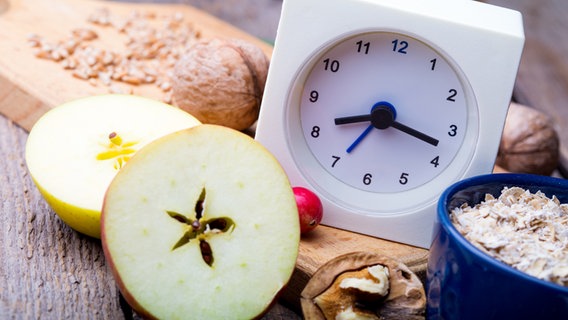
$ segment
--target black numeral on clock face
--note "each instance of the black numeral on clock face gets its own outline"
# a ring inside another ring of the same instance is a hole
[[[357,51],[359,53],[367,54],[369,53],[370,43],[371,42],[367,42],[359,41],[357,43],[356,41]]]
[[[331,167],[334,168],[332,167],[336,167],[335,166],[341,158],[342,157],[336,156],[332,156],[333,159]]]
[[[319,94],[318,91],[314,90],[310,92],[310,96],[309,101],[313,103],[317,102],[319,98]]]
[[[366,185],[370,185],[372,181],[372,174],[368,173],[366,173],[363,178],[363,183]]]
[[[455,137],[457,135],[457,131],[458,127],[455,125],[450,125],[450,130],[448,131],[448,135],[451,137]]]
[[[431,65],[431,69],[432,71],[435,70],[437,59],[435,58],[431,60],[430,61]]]
[[[456,101],[455,99],[457,95],[457,90],[453,89],[451,89],[447,92],[451,94],[447,97],[447,99],[446,100],[451,102],[455,102]]]
[[[439,156],[436,156],[435,158],[430,161],[430,162],[435,168],[439,166],[440,165],[439,160]]]
[[[405,173],[403,172],[400,177],[399,179],[399,183],[402,185],[406,185],[408,182],[409,173]]]
[[[320,130],[321,130],[319,126],[313,126],[311,133],[311,136],[314,138],[318,138],[320,135]]]
[[[337,60],[332,60],[328,58],[324,60],[323,59],[324,66],[324,70],[328,70],[335,73],[335,72],[339,71],[340,65],[339,61]]]

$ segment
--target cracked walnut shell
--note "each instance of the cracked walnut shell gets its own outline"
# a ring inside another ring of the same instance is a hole
[[[301,304],[303,314],[306,320],[321,319],[425,319],[426,296],[422,283],[416,275],[404,264],[392,258],[379,254],[367,252],[356,252],[343,255],[329,261],[318,269],[301,293]]]
[[[243,40],[214,38],[201,40],[190,46],[175,65],[172,87],[174,103],[180,108],[188,112],[204,123],[222,125],[238,130],[244,130],[251,126],[257,120],[269,66],[269,59],[258,46]]]

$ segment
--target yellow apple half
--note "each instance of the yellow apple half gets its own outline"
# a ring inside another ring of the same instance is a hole
[[[78,99],[53,108],[42,116],[31,129],[26,145],[26,162],[31,176],[46,201],[63,221],[77,231],[96,238],[100,238],[100,216],[105,192],[114,176],[136,151],[153,140],[172,132],[188,128],[200,124],[198,120],[186,112],[173,106],[150,99],[129,95],[102,95]]]
[[[252,319],[262,314],[289,280],[294,269],[299,247],[300,233],[298,213],[294,195],[286,175],[275,158],[259,143],[241,132],[217,125],[201,125],[162,137],[141,149],[117,175],[109,187],[104,203],[102,217],[102,243],[105,255],[123,296],[138,313],[146,318],[169,319]]]

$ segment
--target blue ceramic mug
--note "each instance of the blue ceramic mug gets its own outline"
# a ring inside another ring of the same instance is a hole
[[[473,206],[483,201],[487,192],[497,198],[504,187],[521,187],[534,193],[540,190],[549,197],[555,196],[563,203],[568,203],[568,180],[544,176],[524,174],[490,174],[470,178],[453,184],[441,195],[438,205],[433,244],[430,249],[428,264],[426,289],[427,293],[427,319],[457,319],[462,320],[473,319],[477,320],[496,319],[568,319],[568,288],[536,278],[494,259],[470,243],[459,232],[450,221],[449,214],[453,208],[461,206],[465,202]]]

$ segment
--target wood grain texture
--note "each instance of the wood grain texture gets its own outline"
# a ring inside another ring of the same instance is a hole
[[[111,274],[106,266],[100,243],[95,240],[85,237],[73,231],[61,222],[46,204],[29,177],[24,161],[24,151],[27,132],[2,116],[0,120],[0,163],[0,195],[1,201],[0,229],[0,242],[4,246],[0,253],[0,275],[1,279],[0,302],[0,318],[53,319],[70,319],[82,314],[88,317],[103,319],[116,319],[122,315],[116,288]]]

